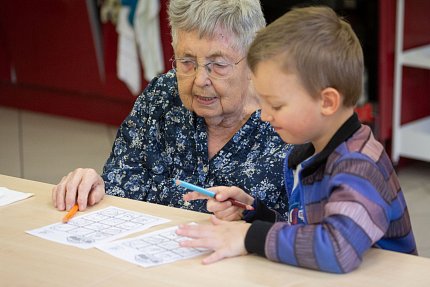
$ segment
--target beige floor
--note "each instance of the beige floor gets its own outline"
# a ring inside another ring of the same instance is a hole
[[[104,163],[110,152],[111,146],[116,133],[116,127],[59,117],[8,108],[0,107],[0,174],[4,174],[55,184],[68,172],[78,167],[92,167],[101,172]],[[399,170],[399,177],[406,196],[420,255],[430,257],[430,226],[427,221],[430,217],[430,163],[419,162]]]

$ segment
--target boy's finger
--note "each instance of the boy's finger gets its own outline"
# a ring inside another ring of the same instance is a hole
[[[230,208],[232,205],[230,201],[226,201],[220,202],[216,200],[209,200],[207,204],[207,208],[209,212],[216,213],[224,211]]]
[[[217,218],[216,216],[212,215],[210,219],[211,219],[212,224],[217,225],[219,225],[225,223],[225,221]]]
[[[181,247],[194,248],[203,248],[211,250],[214,250],[213,245],[215,242],[210,238],[197,238],[199,239],[186,240],[180,241],[179,244]]]
[[[203,226],[192,224],[188,224],[186,225],[180,225],[176,232],[178,235],[185,236],[191,238],[197,238],[208,237],[209,232]]]
[[[203,195],[197,192],[189,192],[183,195],[183,200],[188,201],[196,200],[201,199],[209,199],[210,197]]]
[[[204,258],[202,261],[203,264],[210,264],[219,261],[226,257],[219,251],[215,251],[210,255]]]

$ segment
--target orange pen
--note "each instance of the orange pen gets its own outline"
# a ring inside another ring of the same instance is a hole
[[[62,223],[66,223],[75,215],[79,208],[78,204],[75,204],[70,210],[64,217],[62,221],[64,222]]]

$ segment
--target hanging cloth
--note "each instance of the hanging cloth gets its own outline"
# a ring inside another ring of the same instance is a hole
[[[159,13],[160,9],[159,0],[122,0],[122,5],[120,10],[116,29],[118,34],[118,47],[117,68],[118,78],[125,83],[133,95],[137,95],[142,91],[141,82],[140,63],[142,63],[145,81],[150,81],[154,77],[163,72],[164,65],[159,24]]]

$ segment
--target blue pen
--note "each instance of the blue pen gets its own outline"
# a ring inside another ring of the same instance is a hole
[[[213,192],[187,182],[175,179],[174,178],[174,182],[175,184],[183,187],[200,193],[213,198],[215,197],[216,193]]]
[[[173,182],[177,185],[181,186],[194,191],[198,192],[202,194],[210,197],[215,198],[216,193],[203,188],[187,182],[175,179],[173,179]],[[246,204],[234,199],[230,198],[226,200],[229,201],[234,205],[243,208],[247,210],[254,210],[253,206]]]

